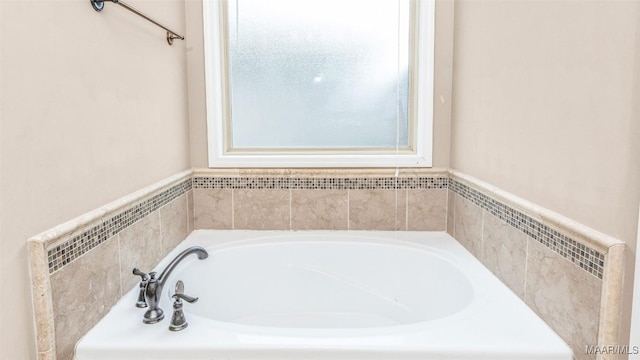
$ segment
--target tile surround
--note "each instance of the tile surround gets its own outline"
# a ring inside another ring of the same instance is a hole
[[[603,345],[618,344],[620,340],[618,331],[620,298],[622,279],[621,259],[624,251],[624,243],[576,224],[570,220],[528,203],[472,178],[460,178],[453,173],[450,179],[449,195],[454,195],[453,209],[448,209],[448,223],[454,223],[452,231],[455,238],[468,247],[499,278],[518,295],[555,331],[572,347],[575,360],[597,359],[585,353],[585,345]],[[476,245],[469,245],[469,239],[476,241]]]
[[[119,244],[118,248],[119,264],[121,284],[121,294],[132,287],[139,281],[138,277],[131,276],[133,267],[136,267],[146,272],[154,267],[164,256],[162,247],[156,245],[158,240],[161,236],[161,230],[160,217],[157,210],[148,216],[140,220],[124,230],[117,235]]]
[[[576,360],[595,360],[597,356],[585,354],[585,346],[596,344],[598,339],[599,315],[602,287],[601,280],[584,271],[539,242],[529,237],[529,249],[527,259],[528,272],[526,278],[525,302],[571,346]]]
[[[193,223],[193,213],[188,211],[192,171],[188,171],[164,180],[30,239],[29,249],[37,340],[38,359],[72,360],[75,343],[103,317],[115,302],[137,282],[130,272],[135,265],[145,271],[150,271],[162,257],[188,234],[189,222]]]
[[[446,228],[446,232],[454,238],[455,211],[454,213],[455,207],[455,198],[456,196],[454,192],[449,189],[447,191],[447,203]]]
[[[193,188],[193,197],[194,229],[233,229],[233,190],[229,189],[205,188]]]
[[[517,295],[524,300],[525,287],[524,289],[527,254],[527,235],[511,226],[505,222],[490,214],[485,214],[483,218],[482,233],[482,240],[483,248],[481,262],[490,270]]]
[[[407,192],[407,230],[414,231],[442,231],[446,229],[447,213],[447,189],[409,189]]]
[[[485,210],[544,245],[598,278],[602,279],[604,268],[604,254],[567,236],[514,208],[464,184],[451,178],[449,188],[457,195],[471,203]],[[458,234],[454,232],[456,239],[458,239]],[[454,206],[458,209],[458,202]]]
[[[349,190],[349,230],[406,230],[406,190],[366,189]]]
[[[288,230],[290,227],[290,194],[289,190],[277,188],[250,188],[248,189],[239,189],[234,191],[234,201],[233,205],[234,223],[234,229],[267,230]]]
[[[453,230],[455,239],[459,242],[478,259],[482,259],[482,237],[483,211],[480,207],[468,201],[456,193],[454,203],[456,214],[454,221],[453,219],[454,226]]]
[[[103,259],[118,259],[118,234],[105,241],[98,247],[51,275],[51,284],[55,332],[55,339],[56,359],[61,360],[71,360],[76,342],[108,312],[111,307],[121,297],[120,268]]]
[[[188,211],[188,198],[187,193],[179,196],[170,202],[158,209],[161,231],[160,235],[161,243],[161,258],[163,258],[181,242],[189,235],[188,226],[189,218],[187,213],[185,216],[185,211]],[[153,264],[155,265],[160,259]],[[180,219],[180,221],[176,221],[176,219]]]
[[[337,171],[329,169],[323,170],[273,170],[245,170],[234,173],[216,171],[196,173],[193,178],[196,229],[268,229],[295,230],[367,229],[372,230],[423,230],[444,231],[446,224],[446,195],[448,180],[445,172],[404,172],[397,178],[392,171],[378,170],[357,170]],[[281,196],[277,202],[267,199],[258,202],[255,197],[275,196],[276,192]],[[416,193],[416,199],[409,201],[408,192]],[[288,191],[289,206],[285,206],[286,198],[284,191]],[[261,218],[267,215],[274,218],[267,221]]]
[[[194,209],[194,203],[193,190],[192,190],[187,193],[187,233],[191,233],[194,229],[195,220]]]
[[[291,229],[296,230],[348,230],[348,214],[349,210],[348,205],[349,201],[348,194],[348,190],[341,189],[313,190],[301,189],[301,190],[291,190]]]
[[[581,236],[567,236],[567,232],[553,227],[522,210],[474,188],[455,176],[442,172],[405,171],[396,178],[391,171],[365,170],[319,170],[301,171],[276,169],[272,170],[198,170],[150,195],[141,198],[61,235],[59,230],[31,239],[39,244],[30,244],[31,257],[40,256],[47,260],[32,259],[32,269],[40,269],[43,274],[33,273],[34,288],[43,287],[40,291],[34,290],[35,313],[40,314],[50,312],[46,292],[53,290],[54,305],[60,297],[61,279],[78,267],[87,266],[87,260],[114,247],[120,252],[119,261],[123,261],[130,233],[139,232],[135,237],[146,239],[143,230],[134,230],[136,225],[151,221],[152,225],[144,226],[153,229],[155,220],[166,232],[160,236],[164,254],[193,229],[213,228],[325,229],[446,230],[464,244],[516,293],[531,302],[530,306],[541,314],[556,314],[530,297],[537,291],[543,291],[547,302],[555,302],[558,294],[544,292],[544,282],[523,282],[523,276],[535,277],[531,274],[521,275],[522,261],[535,261],[533,251],[523,259],[522,254],[528,246],[541,253],[553,254],[555,264],[570,264],[577,273],[576,278],[584,278],[596,284],[573,309],[578,312],[583,307],[598,308],[603,277],[611,273],[605,246],[595,247]],[[55,317],[55,328],[36,317],[39,359],[65,360],[75,335],[66,336],[60,333],[65,325],[64,310],[55,305],[51,308]],[[123,281],[123,270],[117,267],[118,298],[130,286],[130,280]],[[480,247],[473,234],[477,229],[480,221]],[[600,328],[613,320],[600,318]],[[112,305],[110,296],[106,296],[105,309]],[[585,331],[593,342],[593,328]],[[178,223],[167,220],[179,217]],[[371,214],[371,208],[381,214]]]

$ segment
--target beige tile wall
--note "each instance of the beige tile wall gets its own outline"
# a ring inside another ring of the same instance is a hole
[[[227,189],[193,189],[194,219],[195,223],[193,228],[197,229],[233,229],[233,190]]]
[[[483,210],[476,205],[466,200],[457,194],[455,194],[453,203],[455,216],[452,222],[454,227],[453,234],[454,238],[464,246],[470,252],[477,258],[482,258],[482,238]]]
[[[55,331],[55,343],[57,360],[72,360],[75,343],[108,312],[111,307],[122,295],[120,268],[113,265],[111,259],[118,259],[119,248],[117,236],[111,238],[93,250],[51,275],[51,283]]]
[[[449,190],[449,196],[455,199],[448,204],[453,204],[453,208],[448,208],[449,223],[454,225],[448,228],[448,232],[462,244],[516,294],[521,298],[573,348],[575,360],[594,360],[597,356],[585,354],[585,345],[597,345],[600,320],[599,314],[603,281],[599,279],[532,238],[457,194]]]
[[[123,295],[138,284],[139,279],[132,275],[132,268],[138,267],[145,272],[151,271],[156,264],[181,241],[187,236],[193,223],[193,213],[189,208],[193,196],[190,190],[126,228],[62,268],[50,275],[50,291],[52,303],[56,360],[69,360],[73,358],[75,344],[88,330],[96,324]],[[70,238],[95,224],[91,224],[64,237]],[[52,356],[51,352],[47,353],[41,352],[40,359]]]
[[[403,230],[444,231],[447,226],[447,189],[411,189],[407,190],[361,189],[352,190],[338,189],[285,190],[279,189],[204,189],[194,188],[193,192],[194,200],[195,229],[239,229],[262,230]]]
[[[291,193],[291,230],[312,230],[316,229],[333,230],[344,230],[348,229],[349,219],[349,198],[347,190],[293,190]]]
[[[189,200],[188,202],[189,191],[157,210],[159,214],[160,224],[160,232],[162,255],[156,263],[173,249],[189,235],[189,222],[192,222],[189,218],[190,211],[188,210]]]
[[[241,229],[270,230],[286,230],[290,228],[290,218],[291,210],[290,191],[278,189],[240,189],[233,191],[233,218],[234,228]]]
[[[407,215],[406,200],[406,191],[402,190],[370,190],[349,190],[349,229],[354,230],[406,230]]]
[[[162,238],[159,212],[155,211],[148,216],[128,227],[116,236],[118,244],[119,264],[120,271],[121,289],[129,289],[139,282],[139,278],[132,276],[132,269],[136,267],[145,272],[154,267],[161,259],[164,252],[162,246],[158,246],[159,242]]]
[[[407,192],[407,230],[414,231],[424,231],[428,230],[443,231],[447,228],[447,197],[448,193],[446,189],[409,189]]]
[[[525,292],[525,302],[555,330],[574,349],[574,357],[579,360],[597,358],[592,354],[588,356],[585,352],[585,345],[592,345],[598,343],[599,314],[602,284],[602,280],[598,279],[529,237],[528,242],[526,287]]]
[[[484,265],[500,278],[509,288],[521,298],[524,299],[525,287],[525,277],[528,243],[527,245],[528,238],[524,233],[513,227],[488,212],[484,211],[483,215],[482,238],[482,258]]]

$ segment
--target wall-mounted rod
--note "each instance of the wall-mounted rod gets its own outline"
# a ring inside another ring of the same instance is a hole
[[[182,36],[163,25],[158,22],[152,18],[142,13],[136,9],[129,5],[119,0],[90,0],[93,8],[97,11],[101,11],[104,7],[104,1],[110,1],[119,5],[139,16],[145,19],[159,27],[166,30],[166,38],[169,45],[173,45],[173,40],[177,39],[184,40],[184,36]]]

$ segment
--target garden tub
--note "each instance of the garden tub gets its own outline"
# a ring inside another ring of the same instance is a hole
[[[178,265],[167,280],[159,305],[166,313],[165,319],[156,324],[142,324],[144,310],[135,306],[139,290],[136,286],[77,344],[76,360],[147,360],[180,359],[184,360],[333,359],[489,359],[572,360],[571,350],[543,321],[462,246],[445,232],[393,232],[319,231],[305,232],[196,230],[157,266],[158,273],[181,251],[192,246],[202,246],[210,255],[203,261],[192,255]],[[189,325],[182,331],[169,331],[175,283],[182,280],[186,294],[200,298],[196,303],[184,303],[184,314]]]

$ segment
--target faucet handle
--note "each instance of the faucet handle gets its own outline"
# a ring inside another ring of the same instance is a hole
[[[172,298],[175,299],[173,306],[174,310],[169,328],[169,330],[174,331],[178,331],[182,330],[188,326],[183,310],[182,311],[183,304],[181,300],[184,300],[190,303],[196,302],[199,299],[184,294],[184,285],[182,281],[178,280],[175,288],[175,292]]]
[[[141,271],[137,268],[133,268],[133,275],[136,275],[141,277],[141,281],[139,286],[140,288],[139,295],[136,303],[136,307],[141,308],[146,308],[147,304],[145,298],[145,292],[146,286],[149,280],[149,275]]]
[[[133,275],[140,276],[142,280],[142,281],[146,281],[149,279],[149,275],[143,272],[137,268],[134,268],[133,271]]]
[[[172,298],[177,300],[180,299],[184,300],[190,303],[194,303],[199,299],[196,297],[192,297],[188,295],[184,294],[184,284],[182,280],[178,280],[176,284],[174,296],[173,294]]]

